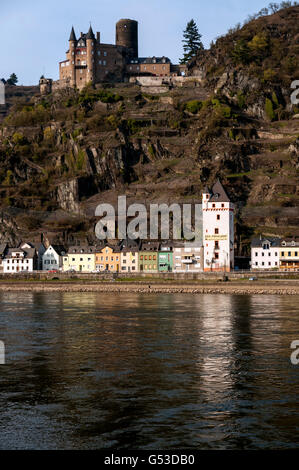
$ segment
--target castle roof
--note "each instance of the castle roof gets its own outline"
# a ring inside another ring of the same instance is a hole
[[[70,36],[69,41],[76,41],[77,39],[76,40],[76,35],[74,29],[74,28],[73,26],[71,32]]]
[[[86,36],[86,39],[95,39],[95,38],[91,25]]]
[[[210,198],[209,202],[230,202],[230,200],[226,192],[219,179],[217,181],[212,188],[212,194]]]

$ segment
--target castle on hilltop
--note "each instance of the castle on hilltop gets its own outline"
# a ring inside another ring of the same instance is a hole
[[[156,57],[140,58],[138,52],[138,21],[127,19],[122,19],[116,23],[116,45],[102,43],[99,31],[95,35],[91,26],[86,34],[81,32],[78,39],[73,27],[69,39],[69,48],[66,53],[66,59],[59,63],[59,82],[53,82],[49,79],[42,77],[40,84],[42,93],[48,93],[52,88],[75,87],[79,89],[83,88],[87,83],[91,83],[95,84],[110,81],[129,81],[131,77],[138,76],[162,77],[180,76],[185,66],[173,65],[168,57]]]

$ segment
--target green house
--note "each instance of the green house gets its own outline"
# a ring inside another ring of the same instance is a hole
[[[158,268],[159,272],[171,272],[173,269],[173,248],[170,243],[165,242],[167,243],[161,243],[160,250],[158,254]]]
[[[139,254],[139,268],[140,272],[151,273],[158,273],[158,264],[159,246],[160,246],[159,242],[143,242],[140,249]]]

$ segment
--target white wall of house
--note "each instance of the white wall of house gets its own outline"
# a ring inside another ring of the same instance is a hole
[[[138,262],[139,258],[139,254],[138,251],[133,251],[131,252],[121,252],[120,257],[120,272],[125,272],[123,273],[130,272],[138,272],[139,270]]]
[[[197,246],[187,246],[192,244],[186,243],[186,246],[182,247],[174,247],[173,252],[173,272],[180,273],[192,272],[195,273],[202,272],[203,268],[203,250],[201,245]]]
[[[272,247],[268,244],[265,244],[261,247],[251,247],[251,269],[256,269],[260,270],[267,269],[265,270],[274,269],[279,269],[279,251],[280,253],[279,247]]]
[[[15,256],[14,254],[11,256],[7,257],[3,259],[3,272],[6,273],[15,273],[25,271],[32,272],[34,269],[34,259],[32,258],[28,258],[24,257],[21,253],[17,256],[17,251]]]
[[[62,256],[59,255],[52,246],[49,246],[42,256],[42,270],[46,271],[53,270],[60,270],[58,269],[62,267]]]

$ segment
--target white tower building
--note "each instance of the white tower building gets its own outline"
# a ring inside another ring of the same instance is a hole
[[[219,180],[214,185],[211,191],[207,188],[204,189],[202,197],[203,219],[203,234],[204,256],[204,272],[215,271],[219,271],[228,272],[234,269],[234,207]]]

